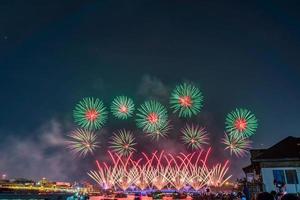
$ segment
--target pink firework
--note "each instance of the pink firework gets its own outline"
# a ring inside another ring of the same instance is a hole
[[[179,190],[188,185],[196,190],[200,190],[206,185],[211,185],[219,187],[223,185],[231,176],[227,175],[229,167],[228,160],[224,164],[220,163],[216,163],[210,168],[207,162],[211,151],[209,148],[208,151],[201,151],[188,154],[181,153],[177,155],[168,154],[163,151],[159,153],[156,151],[149,155],[142,153],[143,157],[138,159],[134,159],[131,153],[125,160],[120,155],[109,152],[111,160],[110,164],[105,162],[101,164],[96,160],[98,170],[91,170],[88,174],[91,178],[95,180],[99,185],[105,189],[109,188],[126,190],[132,186],[136,186],[143,190],[149,188],[153,188],[159,190],[169,187]]]

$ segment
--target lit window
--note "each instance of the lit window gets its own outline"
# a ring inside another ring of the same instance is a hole
[[[298,179],[297,175],[296,170],[285,170],[287,184],[298,184]]]
[[[284,184],[286,182],[285,179],[284,170],[273,170],[274,183],[276,184],[279,183]]]

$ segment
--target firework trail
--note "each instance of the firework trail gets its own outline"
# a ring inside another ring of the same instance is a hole
[[[223,165],[219,163],[217,164],[212,168],[210,177],[209,181],[209,185],[217,187],[221,187],[227,181],[231,178],[231,175],[227,177],[225,177],[229,169],[228,167],[229,161],[226,161]]]
[[[71,150],[74,154],[80,154],[78,155],[84,157],[89,153],[93,153],[95,149],[99,147],[99,143],[95,140],[97,140],[97,137],[95,133],[87,130],[77,129],[67,136],[69,137],[69,140],[65,143],[67,143],[67,148]]]
[[[229,162],[227,161],[223,164],[219,163],[215,164],[212,168],[208,167],[207,162],[210,152],[210,148],[207,152],[202,151],[189,154],[183,154],[175,155],[167,154],[163,152],[159,153],[156,151],[149,155],[142,153],[143,157],[137,160],[133,159],[131,154],[123,160],[120,155],[109,152],[112,161],[110,165],[106,163],[101,164],[96,160],[98,170],[91,170],[88,174],[91,178],[97,182],[101,187],[106,189],[110,188],[126,190],[132,186],[136,186],[143,190],[150,188],[160,190],[166,188],[173,188],[177,190],[183,189],[184,187],[188,185],[199,191],[206,185],[220,187],[232,176],[227,175]]]

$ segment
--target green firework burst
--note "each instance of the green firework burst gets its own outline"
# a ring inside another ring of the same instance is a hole
[[[186,125],[181,131],[183,134],[182,139],[184,143],[193,149],[197,149],[202,148],[202,145],[207,144],[208,144],[208,134],[207,134],[205,129],[200,127],[197,125],[190,125],[186,124]]]
[[[79,156],[83,156],[84,157],[89,153],[93,153],[95,149],[99,147],[99,143],[97,141],[97,137],[95,133],[87,130],[77,129],[67,136],[69,137],[69,140],[65,143],[67,143],[67,148],[71,150],[74,154],[79,154]]]
[[[252,114],[249,110],[245,109],[238,108],[231,112],[227,115],[225,125],[226,123],[226,132],[237,137],[249,137],[254,134],[258,126],[257,120],[254,114]]]
[[[203,96],[201,91],[196,87],[190,84],[184,83],[183,84],[176,86],[172,93],[171,94],[170,100],[171,108],[172,108],[174,113],[178,113],[180,118],[181,117],[190,117],[193,115],[195,115],[200,112],[200,111],[203,106]]]
[[[134,104],[132,99],[125,96],[117,96],[113,101],[111,105],[111,111],[113,115],[117,118],[122,119],[126,119],[129,117],[131,117],[134,111]]]
[[[73,110],[73,115],[75,122],[76,123],[83,128],[90,130],[95,130],[100,128],[103,126],[107,119],[107,115],[108,113],[102,101],[97,98],[96,99],[92,98],[85,98],[79,102],[75,107],[74,112]]]
[[[222,143],[226,145],[225,150],[229,150],[231,155],[234,154],[238,157],[242,157],[246,155],[249,151],[250,147],[251,149],[251,144],[252,142],[246,138],[240,137],[236,137],[233,135],[229,135],[225,133],[225,137],[222,139]]]
[[[169,132],[172,128],[172,126],[171,126],[169,121],[164,122],[166,123],[162,123],[162,125],[154,131],[150,132],[147,133],[147,136],[152,137],[150,138],[157,141],[162,138],[165,138]]]
[[[120,130],[112,136],[112,138],[110,142],[110,148],[116,153],[122,156],[126,156],[131,155],[129,154],[135,151],[135,150],[134,146],[136,145],[134,136],[133,136],[132,132],[128,131],[124,130]]]
[[[136,121],[138,127],[141,128],[146,132],[152,132],[157,130],[163,126],[167,121],[168,116],[167,115],[167,111],[165,107],[160,103],[156,101],[152,100],[144,102],[137,110],[138,110]]]

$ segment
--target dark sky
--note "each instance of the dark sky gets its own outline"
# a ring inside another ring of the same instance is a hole
[[[25,1],[1,0],[0,5],[0,76],[1,104],[0,127],[1,144],[0,151],[0,173],[6,173],[12,177],[21,176],[39,177],[55,168],[57,163],[67,163],[74,162],[70,158],[58,157],[57,144],[65,154],[69,155],[61,145],[60,138],[73,128],[72,110],[76,102],[87,95],[101,98],[108,104],[115,95],[125,94],[134,97],[139,103],[149,97],[156,98],[164,103],[168,101],[167,94],[175,85],[184,81],[190,81],[201,87],[205,97],[205,106],[200,118],[201,122],[216,138],[223,135],[225,115],[236,107],[244,107],[253,111],[259,120],[258,133],[253,137],[254,147],[267,147],[290,135],[299,137],[300,87],[300,4],[296,1],[255,1],[243,2],[188,0],[162,0],[156,1],[144,0],[110,1],[106,0],[96,1]],[[47,176],[54,179],[66,174],[66,180],[79,170],[76,166],[73,170],[61,169],[61,173]],[[88,161],[75,161],[85,163],[79,169],[85,172],[94,165]],[[240,168],[248,163],[247,157],[238,165],[233,165],[236,170],[232,173],[239,174]],[[54,165],[50,170],[49,165]],[[216,142],[213,146],[220,144]]]

